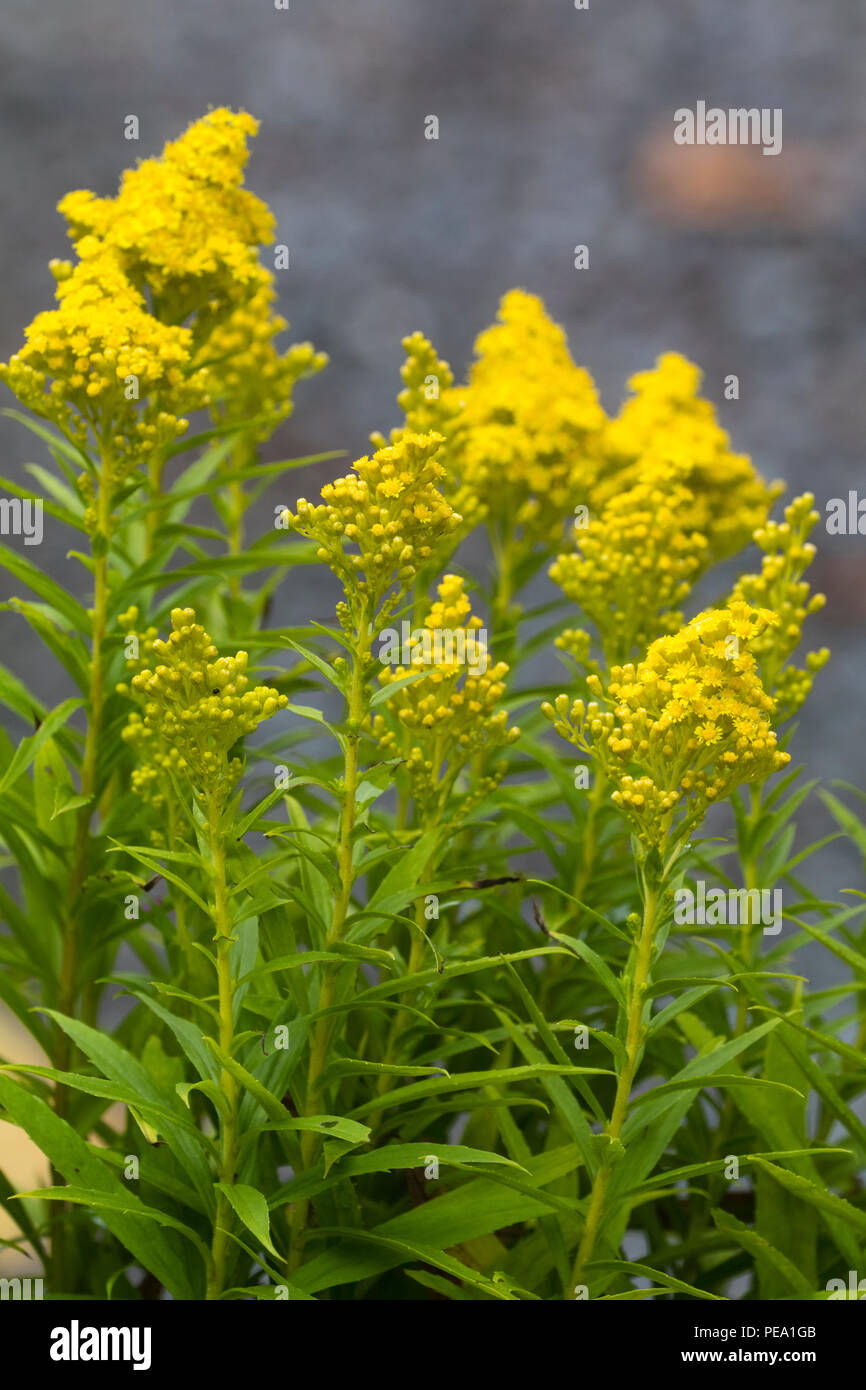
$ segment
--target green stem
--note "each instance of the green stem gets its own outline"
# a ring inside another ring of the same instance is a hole
[[[597,819],[604,797],[607,785],[607,781],[600,767],[596,766],[594,781],[589,795],[582,849],[573,889],[573,896],[582,901],[594,868],[597,849]]]
[[[747,970],[751,969],[754,958],[754,940],[751,907],[751,898],[748,898],[740,930],[740,949]],[[746,992],[746,982],[741,982],[741,988],[738,994],[737,1011],[734,1033],[735,1038],[741,1036],[746,1027],[749,1004]],[[754,855],[748,855],[742,862],[744,885],[747,890],[757,889],[757,865]]]
[[[220,808],[212,798],[208,806],[208,837],[212,862],[214,900],[212,913],[216,934],[219,1028],[220,1047],[224,1054],[231,1056],[234,1042],[234,980],[232,976],[230,955],[232,940],[225,862],[225,842],[220,829]],[[221,1117],[219,1181],[229,1187],[235,1183],[238,1152],[238,1089],[235,1077],[223,1067],[220,1078],[220,1088],[225,1099],[225,1112]],[[224,1290],[231,1222],[231,1207],[224,1193],[219,1192],[217,1201],[206,1295],[208,1300],[218,1299]]]
[[[242,482],[236,479],[228,484],[226,491],[228,507],[228,554],[236,558],[244,553],[244,523],[247,506],[247,499]],[[254,460],[254,447],[249,439],[241,439],[233,451],[231,457],[231,469],[236,472],[248,466]],[[228,582],[229,592],[233,598],[239,598],[241,594],[241,576],[232,570]]]
[[[424,900],[420,896],[415,903],[415,915],[416,929],[412,936],[406,974],[410,977],[419,971],[423,962],[426,944],[424,929]],[[392,1062],[396,1054],[397,1042],[411,1019],[410,1013],[402,1007],[395,1015],[389,1032],[384,1059],[386,1064]],[[427,863],[419,879],[421,884],[429,880],[435,871],[438,856],[434,856]],[[389,1090],[394,1080],[393,1076],[384,1072],[379,1078],[378,1091],[380,1095]],[[422,834],[427,833],[439,819],[438,815],[434,821],[423,825]],[[379,1119],[385,1117],[380,1113]]]
[[[490,536],[495,562],[496,578],[491,607],[491,620],[498,658],[511,665],[516,638],[516,627],[517,613],[512,607],[514,576],[514,556],[513,535],[509,532],[503,536],[491,529]]]
[[[652,959],[660,884],[645,886],[643,916],[628,1004],[625,1052],[625,1064],[618,1077],[613,1110],[606,1132],[612,1141],[619,1140],[627,1112],[632,1086],[639,1063],[643,1042],[643,1012]],[[584,1270],[592,1257],[604,1208],[604,1203],[612,1170],[609,1160],[603,1160],[594,1180],[588,1204],[584,1230],[577,1254],[570,1283],[570,1289],[581,1283]]]
[[[339,942],[350,904],[353,881],[353,848],[352,837],[355,825],[358,778],[358,745],[367,704],[365,677],[370,647],[368,606],[364,603],[359,617],[347,714],[348,735],[344,753],[343,794],[337,848],[337,865],[340,884],[326,941],[326,948]],[[319,1080],[326,1064],[333,1023],[331,1016],[320,1016],[315,1027],[309,1058],[304,1113],[308,1117],[315,1114],[319,1099]],[[294,1204],[291,1222],[292,1233],[288,1264],[289,1274],[298,1267],[302,1254],[302,1240],[309,1213],[309,1203],[305,1199]],[[334,1004],[336,973],[335,967],[324,966],[322,972],[317,1008],[320,1015]],[[301,1139],[302,1170],[308,1169],[312,1162],[318,1137],[314,1131],[303,1131]]]
[[[161,453],[155,452],[151,458],[148,467],[148,484],[151,501],[155,502],[162,496],[162,476],[165,465],[165,459]],[[145,557],[149,559],[153,552],[158,530],[164,516],[163,508],[151,507],[148,511],[145,523]]]
[[[97,502],[97,521],[93,546],[94,597],[91,613],[91,649],[89,669],[88,717],[79,793],[87,799],[77,813],[73,850],[63,930],[58,998],[59,1011],[66,1016],[75,1015],[77,995],[78,940],[82,894],[86,878],[98,775],[98,761],[105,695],[103,648],[107,622],[108,588],[108,555],[111,526],[113,453],[105,441],[101,453],[101,471]],[[65,1288],[67,1253],[65,1249],[65,1211],[59,1206],[54,1209],[51,1222],[51,1276],[54,1289],[59,1292]],[[53,1062],[57,1071],[69,1071],[73,1053],[70,1037],[58,1028]],[[68,1113],[70,1091],[60,1083],[55,1088],[53,1100],[55,1112],[63,1119]],[[62,1176],[55,1174],[56,1184],[63,1184]]]
[[[183,893],[177,892],[174,896],[175,926],[177,940],[186,970],[185,984],[189,987],[194,986],[199,958],[193,947],[186,919],[185,899]],[[168,837],[169,848],[174,852],[184,847],[183,837],[179,834],[177,808],[173,793],[173,789],[170,785],[166,790],[165,798],[167,811]]]

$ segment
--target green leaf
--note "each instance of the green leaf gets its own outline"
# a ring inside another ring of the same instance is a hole
[[[648,1265],[625,1260],[594,1260],[586,1266],[587,1270],[595,1270],[602,1272],[632,1274],[650,1278],[659,1282],[665,1289],[687,1294],[691,1297],[711,1301],[722,1301],[719,1296],[698,1288]]]
[[[312,1293],[369,1277],[414,1259],[421,1245],[429,1251],[445,1252],[470,1240],[549,1213],[542,1194],[535,1196],[514,1192],[484,1175],[376,1226],[371,1234],[387,1241],[377,1250],[363,1251],[353,1239],[355,1231],[334,1232],[344,1238],[301,1267],[295,1276],[298,1285]],[[548,1151],[532,1161],[532,1182],[541,1189],[575,1168],[575,1146],[571,1145]],[[343,1161],[346,1167],[358,1161],[351,1157]],[[428,1152],[438,1152],[435,1143]],[[432,1260],[433,1267],[443,1267]]]
[[[145,1205],[133,1194],[113,1193],[70,1185],[37,1189],[19,1194],[23,1198],[34,1198],[75,1203],[102,1212],[107,1211],[146,1219],[179,1232],[197,1248],[206,1266],[209,1259],[209,1250],[203,1239],[187,1225],[169,1214]]]
[[[72,628],[83,635],[90,635],[91,624],[85,609],[63,588],[28,560],[4,545],[0,544],[0,564],[65,618]]]
[[[254,1188],[243,1184],[230,1184],[219,1182],[214,1185],[225,1197],[241,1221],[265,1249],[278,1258],[279,1254],[271,1241],[268,1204],[264,1196]]]
[[[46,1013],[68,1034],[86,1056],[110,1079],[129,1087],[140,1097],[140,1101],[155,1104],[170,1114],[174,1110],[176,1119],[162,1118],[162,1131],[178,1161],[182,1165],[210,1210],[213,1204],[212,1178],[207,1159],[191,1129],[188,1113],[173,1089],[166,1092],[160,1090],[144,1067],[113,1039],[101,1031],[47,1008]]]
[[[72,1128],[43,1101],[9,1078],[0,1073],[0,1099],[9,1119],[24,1130],[68,1182],[82,1182],[101,1195],[122,1200],[126,1205],[123,1211],[116,1208],[106,1210],[105,1221],[109,1228],[140,1264],[154,1274],[176,1298],[186,1300],[200,1296],[188,1273],[182,1251],[167,1237],[156,1236],[135,1194],[124,1190],[120,1182]]]
[[[467,1072],[445,1077],[436,1077],[407,1085],[377,1096],[358,1107],[354,1113],[360,1115],[434,1095],[475,1088],[495,1081],[497,1085],[530,1079],[542,1080],[546,1076],[573,1075],[614,1075],[609,1069],[567,1066],[544,1063],[537,1063],[532,1065],[503,1068],[494,1072],[484,1071]]]
[[[0,795],[7,793],[18,779],[29,767],[39,750],[68,719],[71,713],[82,706],[83,702],[78,699],[68,699],[58,706],[45,717],[36,733],[22,740],[0,779]]]
[[[727,1074],[715,1074],[693,1076],[687,1079],[663,1083],[633,1098],[630,1106],[631,1110],[655,1100],[670,1093],[693,1088],[717,1087],[722,1090],[732,1086],[754,1086],[786,1091],[802,1102],[803,1094],[794,1087],[787,1084],[741,1073]]]
[[[712,1209],[711,1214],[717,1229],[730,1236],[760,1264],[769,1264],[797,1298],[812,1299],[814,1290],[797,1266],[762,1236],[730,1214],[718,1209]]]
[[[866,1237],[866,1214],[844,1199],[816,1183],[788,1170],[762,1159],[755,1159],[756,1163],[777,1183],[790,1193],[828,1216],[836,1218],[855,1231],[860,1238]]]
[[[399,690],[420,680],[429,678],[429,671],[419,671],[391,682],[377,690],[370,698],[370,706],[371,710],[385,703]]]

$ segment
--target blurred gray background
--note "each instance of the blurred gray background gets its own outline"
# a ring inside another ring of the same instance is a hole
[[[820,503],[863,486],[862,441],[866,428],[864,244],[866,100],[866,9],[852,0],[740,0],[733,6],[699,0],[592,0],[586,12],[563,0],[296,0],[286,12],[269,0],[3,0],[0,4],[0,252],[4,273],[0,323],[0,358],[15,351],[33,314],[52,304],[53,282],[45,264],[68,246],[55,203],[72,187],[113,194],[122,168],[159,149],[212,104],[247,108],[262,120],[247,183],[273,206],[292,265],[278,280],[292,339],[311,339],[332,358],[327,372],[298,388],[296,412],[265,451],[271,459],[334,448],[366,453],[369,430],[395,424],[401,336],[421,328],[462,376],[477,332],[493,318],[500,293],[515,284],[540,294],[567,331],[575,359],[591,368],[608,411],[616,410],[629,376],[672,348],[696,360],[733,440],[767,478],[786,477],[790,496],[808,486]],[[812,581],[828,593],[828,609],[808,627],[809,646],[831,645],[834,655],[802,717],[793,755],[815,776],[866,783],[866,714],[863,697],[866,538],[825,536]],[[749,148],[683,149],[672,144],[673,111],[702,99],[709,105],[783,108],[784,149],[776,159]],[[56,671],[16,616],[2,615],[3,660],[48,698],[59,698]],[[301,570],[282,590],[275,622],[332,616],[332,595],[319,576]],[[842,841],[822,852],[810,878],[824,892],[860,884],[861,866],[854,850]],[[49,519],[39,560],[80,591],[82,569],[64,558],[69,536]],[[16,477],[37,446],[19,426],[1,421],[2,473]],[[316,491],[314,477],[296,474],[258,513],[265,527],[273,504]],[[815,838],[832,827],[815,801],[802,833]],[[723,379],[738,374],[741,399],[723,402]],[[576,243],[589,246],[590,269],[572,267]],[[440,140],[424,140],[425,116],[439,116]],[[128,114],[140,119],[140,141],[122,138]],[[552,652],[540,679],[560,669]]]

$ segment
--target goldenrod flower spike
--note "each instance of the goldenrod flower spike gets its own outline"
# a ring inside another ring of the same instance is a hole
[[[316,351],[310,343],[293,344],[281,355],[273,340],[288,327],[287,321],[273,310],[276,297],[272,273],[259,266],[259,286],[251,297],[214,328],[200,352],[200,360],[207,363],[212,415],[221,423],[240,424],[251,422],[246,433],[251,440],[262,441],[269,438],[279,423],[291,414],[293,407],[292,392],[296,381],[321,370],[327,363],[327,355]]]
[[[463,406],[454,423],[449,463],[460,481],[453,498],[461,512],[471,504],[482,508],[492,524],[511,534],[518,533],[522,546],[530,548],[537,543],[553,547],[561,538],[564,518],[572,514],[575,503],[586,501],[598,468],[599,442],[606,419],[590,375],[572,361],[563,330],[549,318],[541,299],[515,289],[502,298],[498,322],[479,336],[468,386],[455,389],[454,396]]]
[[[430,341],[419,331],[401,340],[407,356],[400,373],[405,387],[397,396],[397,403],[405,418],[405,426],[393,429],[387,439],[379,432],[370,437],[377,448],[396,443],[408,433],[423,434],[435,431],[447,439],[452,423],[459,410],[459,404],[452,395],[453,374],[447,361],[440,359]]]
[[[692,492],[694,501],[681,518],[683,528],[706,536],[711,563],[737,553],[765,521],[773,501],[783,491],[782,483],[765,484],[746,456],[733,453],[727,433],[718,424],[712,404],[698,395],[701,371],[677,353],[668,353],[659,358],[654,370],[639,373],[628,382],[633,394],[623,405],[618,416],[607,425],[604,443],[605,469],[593,497],[594,509],[601,509],[610,498],[643,477],[647,457],[663,460],[681,469],[681,481]]]
[[[140,670],[131,681],[133,689],[144,701],[143,716],[133,713],[123,737],[146,748],[150,766],[176,771],[190,781],[203,800],[225,802],[231,794],[242,769],[241,759],[228,757],[236,743],[287,704],[287,697],[267,686],[249,687],[247,652],[239,652],[233,657],[220,657],[208,634],[195,620],[195,610],[175,608],[171,613],[172,632],[167,640],[154,640],[150,651],[156,666]],[[153,779],[146,773],[140,791]]]
[[[372,722],[372,733],[385,756],[402,756],[420,824],[436,823],[458,776],[477,752],[508,746],[519,737],[519,729],[508,726],[507,712],[496,707],[504,695],[508,666],[502,661],[489,666],[486,642],[480,632],[482,620],[472,612],[462,577],[446,574],[438,586],[439,599],[431,605],[423,626],[412,635],[410,665],[382,669],[378,682],[386,687],[416,672],[424,677],[395,692],[388,703],[388,716],[377,715]],[[506,770],[504,761],[474,784],[462,811],[496,787]]]
[[[677,469],[656,461],[639,483],[614,496],[600,514],[589,518],[586,528],[576,531],[577,553],[560,555],[549,571],[551,577],[595,625],[608,665],[620,664],[663,632],[677,629],[683,622],[675,606],[683,601],[708,561],[708,540],[699,532],[684,528],[682,518],[691,512],[694,496],[682,483]],[[573,634],[564,634],[557,645],[573,650]]]
[[[287,325],[274,311],[274,277],[258,260],[259,245],[273,239],[273,219],[266,205],[242,187],[248,139],[259,128],[252,116],[219,108],[196,122],[158,156],[125,173],[116,198],[97,198],[85,191],[71,192],[60,202],[79,260],[52,262],[60,307],[37,316],[27,332],[27,343],[0,373],[25,406],[57,425],[86,452],[91,431],[100,453],[100,498],[86,474],[80,482],[90,533],[112,531],[113,497],[118,487],[140,463],[147,464],[152,492],[158,492],[167,449],[187,430],[189,412],[207,407],[219,422],[246,426],[243,449],[269,434],[291,410],[294,381],[321,368],[327,359],[306,343],[279,354],[273,340]]]
[[[188,426],[180,412],[199,408],[207,400],[205,375],[191,371],[191,330],[161,323],[148,312],[143,297],[124,274],[116,257],[90,236],[79,244],[80,261],[72,268],[59,265],[58,308],[38,314],[26,331],[26,345],[0,369],[0,375],[27,408],[56,424],[84,448],[89,428],[109,445],[113,482],[123,481],[141,459],[173,442]],[[159,394],[160,406],[141,407],[142,401]]]
[[[354,462],[352,473],[323,487],[320,505],[299,498],[296,513],[287,512],[288,526],[318,543],[318,554],[342,580],[349,598],[362,601],[367,607],[370,622],[378,605],[390,589],[402,594],[408,589],[418,570],[435,560],[462,519],[438,491],[445,473],[437,455],[443,438],[434,433],[424,435],[406,434],[395,444]]]
[[[805,670],[785,664],[801,640],[803,624],[807,616],[821,609],[826,602],[823,594],[810,595],[810,586],[801,577],[814,558],[817,549],[807,539],[819,519],[819,513],[813,509],[814,495],[808,492],[795,499],[785,510],[783,523],[770,522],[755,533],[754,539],[765,553],[761,573],[742,576],[735,587],[732,597],[771,608],[780,621],[760,635],[752,647],[760,667],[763,684],[776,700],[780,722],[798,711],[811,689],[815,674],[827,663],[830,654],[827,648],[807,654]]]
[[[225,314],[252,295],[258,283],[257,248],[273,240],[274,222],[267,205],[242,187],[248,137],[256,134],[258,123],[249,113],[217,108],[194,123],[176,140],[168,143],[160,157],[142,161],[136,169],[125,172],[116,198],[98,198],[86,190],[69,193],[59,205],[79,255],[82,241],[92,235],[113,252],[132,281],[153,291],[155,315],[168,323],[183,323],[191,313],[197,316],[193,325],[197,342]]]
[[[709,804],[724,798],[744,782],[761,782],[788,763],[789,754],[779,751],[771,720],[776,706],[762,684],[751,648],[778,619],[772,612],[732,599],[726,608],[701,613],[677,634],[656,639],[640,664],[613,668],[606,688],[597,676],[590,676],[587,683],[599,700],[587,704],[560,694],[554,705],[544,704],[543,711],[562,736],[597,760],[614,789],[611,796],[644,846],[660,848],[670,835],[674,841],[685,839],[703,817]]]

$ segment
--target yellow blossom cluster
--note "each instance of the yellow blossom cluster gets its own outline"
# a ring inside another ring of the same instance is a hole
[[[131,676],[146,667],[154,651],[154,645],[158,638],[158,629],[154,626],[148,626],[142,633],[136,629],[140,615],[137,605],[133,605],[117,617],[118,628],[126,634],[127,649],[131,654],[130,639],[134,640],[135,655],[127,654],[125,665]],[[120,693],[129,693],[128,685],[117,686]]]
[[[241,186],[248,154],[247,137],[255,135],[259,124],[250,114],[218,107],[190,126],[177,140],[167,143],[160,157],[145,160],[124,175],[116,198],[99,198],[87,191],[70,192],[59,205],[77,250],[82,239],[91,234],[113,252],[133,284],[151,289],[155,315],[165,322],[179,324],[195,314],[195,337],[201,340],[220,317],[250,296],[258,284],[257,246],[273,239],[274,220],[266,204]]]
[[[463,520],[438,491],[445,473],[436,456],[443,437],[433,433],[424,435],[406,434],[397,442],[353,463],[353,472],[323,487],[320,505],[299,498],[296,514],[286,513],[287,525],[318,544],[318,554],[342,580],[348,592],[358,595],[368,606],[368,621],[386,592],[395,584],[403,593],[419,570],[433,560]]]
[[[98,198],[85,191],[71,193],[61,202],[78,260],[51,262],[57,286],[58,308],[38,315],[27,331],[25,347],[0,369],[1,376],[27,407],[56,424],[86,453],[88,430],[97,439],[103,462],[102,485],[112,494],[140,463],[148,464],[153,487],[157,485],[166,451],[189,426],[185,415],[208,406],[219,423],[249,424],[250,441],[266,436],[290,411],[294,381],[322,367],[326,359],[304,343],[279,354],[273,340],[287,325],[274,311],[273,274],[258,261],[259,245],[273,237],[273,220],[267,206],[242,187],[248,140],[258,123],[246,113],[219,108],[193,124],[159,156],[126,173],[116,198]],[[91,533],[98,526],[93,480],[84,474],[79,484]],[[103,528],[111,529],[111,498],[101,511]]]
[[[653,641],[643,662],[613,668],[605,688],[598,676],[589,676],[588,687],[598,700],[570,702],[566,694],[542,708],[561,736],[595,758],[614,788],[612,798],[644,846],[659,848],[674,830],[686,837],[704,816],[708,805],[721,799],[745,782],[761,782],[788,763],[789,754],[779,751],[771,720],[776,706],[761,682],[753,647],[778,620],[769,610],[753,608],[741,600],[731,600],[726,608],[703,612],[677,633]]]
[[[378,680],[384,689],[411,675],[419,674],[421,678],[394,692],[388,703],[388,715],[376,715],[372,722],[372,733],[385,756],[402,756],[411,794],[423,823],[437,820],[460,774],[475,754],[513,743],[520,731],[508,725],[507,711],[496,707],[504,695],[507,664],[500,662],[490,666],[481,618],[473,615],[462,577],[449,574],[438,584],[438,599],[432,604],[421,628],[410,634],[410,664],[383,668]],[[473,785],[473,803],[497,786],[507,766],[502,762]]]
[[[452,463],[451,440],[461,408],[449,363],[439,357],[431,342],[419,331],[401,340],[406,356],[400,374],[404,385],[396,401],[404,416],[405,424],[391,430],[387,438],[378,430],[371,435],[371,441],[376,449],[396,444],[408,434],[423,434],[434,432],[443,437],[437,456],[445,471],[442,482],[442,490],[461,515],[463,525],[453,534],[451,549],[455,549],[460,539],[484,519],[485,509],[481,500],[471,489],[457,489]],[[446,558],[442,553],[440,561]]]
[[[785,664],[801,640],[803,624],[807,616],[821,609],[826,601],[823,594],[810,595],[810,585],[801,578],[816,554],[815,546],[807,539],[819,519],[819,513],[813,509],[814,495],[807,493],[795,499],[786,509],[783,523],[770,522],[756,532],[754,538],[764,553],[761,573],[741,576],[734,589],[733,598],[772,609],[779,619],[777,624],[765,630],[753,645],[765,688],[772,693],[776,702],[780,721],[796,712],[809,694],[816,673],[826,664],[830,654],[828,649],[808,653],[804,669]]]
[[[123,738],[135,747],[137,763],[131,774],[131,785],[134,792],[158,810],[164,806],[170,794],[172,773],[181,773],[180,752],[165,744],[156,729],[146,727],[138,714],[133,714],[123,732]],[[151,625],[141,632],[137,631],[140,610],[134,605],[117,617],[118,626],[125,634],[126,668],[131,676],[148,667],[158,635],[157,627]],[[127,696],[131,693],[128,682],[121,682],[116,687],[118,693]]]
[[[515,289],[502,297],[498,321],[479,336],[468,385],[453,389],[453,399],[462,406],[450,432],[449,469],[455,476],[454,504],[461,512],[480,507],[493,525],[509,535],[517,533],[524,545],[556,545],[561,537],[564,517],[585,497],[598,469],[600,444],[606,419],[590,375],[572,361],[563,330],[549,318],[540,298]]]
[[[633,393],[605,430],[603,471],[592,494],[592,508],[600,510],[612,496],[642,478],[647,458],[660,459],[682,470],[682,482],[691,492],[694,499],[680,521],[684,529],[706,535],[711,563],[735,554],[750,540],[754,531],[765,523],[771,504],[783,489],[778,482],[767,487],[747,457],[733,453],[728,435],[718,424],[712,404],[698,395],[702,376],[699,369],[676,352],[660,356],[655,369],[634,375],[629,384]]]
[[[286,705],[287,697],[267,686],[250,686],[247,670],[248,654],[240,651],[233,657],[221,657],[191,608],[176,608],[171,611],[172,632],[167,640],[153,640],[150,654],[156,665],[139,670],[131,682],[133,692],[142,698],[144,714],[132,713],[123,737],[143,751],[144,777],[138,789],[145,792],[159,773],[175,772],[187,779],[203,799],[224,803],[228,798],[243,768],[240,758],[228,756],[237,742]]]
[[[694,500],[690,491],[680,483],[678,470],[656,461],[635,485],[615,494],[598,516],[587,516],[585,526],[575,531],[578,552],[560,555],[549,571],[551,577],[594,624],[609,666],[629,660],[636,648],[641,651],[662,632],[675,630],[682,625],[682,616],[674,607],[683,601],[707,562],[708,544],[702,532],[683,529],[682,517],[689,515]],[[566,639],[558,644],[574,651],[573,634],[563,635]]]
[[[207,363],[213,417],[221,423],[236,424],[250,422],[249,437],[258,440],[268,439],[278,424],[290,414],[293,408],[292,393],[295,382],[322,369],[327,363],[327,354],[316,352],[311,343],[292,344],[282,355],[273,340],[288,327],[286,319],[274,312],[275,292],[272,275],[260,265],[258,289],[213,329],[199,357]]]
[[[124,275],[115,258],[93,238],[86,238],[79,247],[81,258],[74,267],[58,264],[57,309],[39,313],[26,331],[26,344],[0,370],[0,376],[31,411],[56,423],[83,447],[89,425],[104,438],[109,435],[116,479],[124,478],[140,457],[171,442],[188,427],[185,418],[154,405],[141,411],[142,401],[158,396],[167,403],[195,409],[205,397],[203,374],[187,372],[191,337],[188,328],[163,325],[148,312],[143,297]]]
[[[371,437],[378,448],[389,442],[395,443],[406,433],[422,434],[434,431],[448,437],[451,423],[460,409],[452,395],[453,374],[447,361],[440,359],[430,341],[419,331],[401,340],[407,358],[400,370],[404,386],[396,400],[405,418],[405,426],[392,430],[388,440],[378,433]]]

